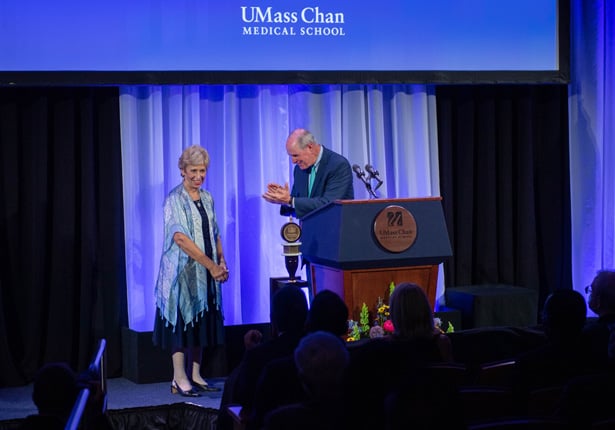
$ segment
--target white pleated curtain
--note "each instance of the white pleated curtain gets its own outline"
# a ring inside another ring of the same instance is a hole
[[[439,183],[434,88],[421,85],[326,85],[314,86],[292,85],[209,85],[205,86],[128,86],[121,89],[121,115],[127,284],[130,328],[141,331],[152,330],[155,311],[153,292],[162,245],[162,203],[167,192],[181,181],[176,161],[184,148],[196,143],[209,150],[211,162],[204,185],[213,195],[225,253],[231,273],[230,280],[223,287],[224,308],[227,326],[269,321],[269,278],[287,276],[281,245],[280,228],[287,219],[279,215],[279,206],[266,203],[261,196],[269,182],[291,183],[293,167],[285,151],[285,141],[292,128],[303,127],[311,130],[319,142],[359,165],[371,164],[380,171],[384,184],[377,192],[383,198],[439,196]],[[355,198],[370,198],[361,181],[355,178]],[[437,297],[443,296],[443,282],[441,269]]]
[[[603,269],[615,270],[615,80],[615,4],[606,0],[573,0],[571,4],[571,82],[569,86],[569,114],[570,156],[573,284],[575,289],[583,293],[584,287],[590,284],[597,271]]]

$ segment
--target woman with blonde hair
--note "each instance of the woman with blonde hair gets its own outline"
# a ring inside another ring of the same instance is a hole
[[[178,165],[183,182],[170,191],[164,203],[164,241],[155,293],[157,310],[153,336],[154,344],[171,351],[173,369],[172,392],[188,397],[198,397],[200,391],[218,391],[219,389],[208,385],[200,373],[203,348],[223,344],[224,330],[222,308],[222,298],[220,285],[228,280],[229,273],[225,260],[211,194],[201,188],[209,165],[209,156],[205,148],[195,145],[185,149],[179,159]],[[188,359],[188,371],[185,370]]]

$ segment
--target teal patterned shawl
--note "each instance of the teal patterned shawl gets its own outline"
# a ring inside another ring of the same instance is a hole
[[[188,256],[174,241],[173,237],[176,232],[180,232],[191,238],[200,249],[204,251],[203,227],[200,213],[182,184],[171,190],[164,203],[164,241],[158,277],[155,289],[156,304],[167,325],[171,324],[175,330],[177,323],[177,310],[179,309],[185,325],[183,330],[203,316],[204,312],[208,311],[207,288],[207,269]],[[209,234],[213,250],[212,260],[218,262],[216,245],[219,232],[214,210],[213,200],[210,193],[204,190],[200,190],[200,196],[209,221]],[[222,312],[220,283],[215,282],[216,295],[215,300],[216,308]]]

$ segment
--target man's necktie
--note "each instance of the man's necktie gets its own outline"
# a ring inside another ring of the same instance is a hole
[[[316,167],[314,164],[311,168],[309,176],[308,192],[308,196],[311,196],[311,193],[315,177],[316,173]]]

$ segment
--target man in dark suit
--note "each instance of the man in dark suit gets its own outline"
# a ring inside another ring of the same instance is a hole
[[[267,202],[282,204],[280,213],[285,216],[293,215],[300,219],[310,212],[332,201],[340,199],[354,199],[352,170],[347,159],[317,143],[314,137],[307,129],[296,129],[289,136],[286,142],[286,150],[294,166],[292,192],[287,184],[283,185],[272,183],[268,184],[267,191],[262,195]]]

